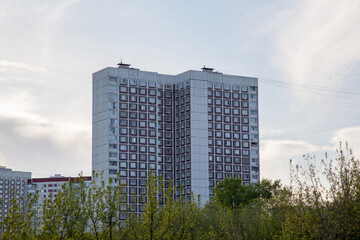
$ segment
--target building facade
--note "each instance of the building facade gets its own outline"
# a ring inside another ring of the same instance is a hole
[[[200,71],[191,70],[177,75],[168,75],[131,68],[126,64],[120,63],[118,68],[108,67],[93,74],[93,112],[92,167],[95,172],[103,172],[105,178],[115,178],[120,174],[120,183],[124,184],[134,211],[140,212],[144,211],[143,199],[138,196],[145,193],[145,184],[150,171],[162,177],[164,186],[168,187],[171,182],[177,187],[175,197],[180,196],[181,185],[187,198],[191,198],[191,192],[200,197],[202,203],[209,201],[216,183],[227,177],[243,178],[244,185],[259,182],[259,146],[258,123],[258,83],[257,78],[246,77],[222,74],[205,67]]]
[[[11,206],[11,200],[14,199],[20,204],[20,207],[25,207],[27,199],[27,184],[29,179],[31,179],[31,172],[14,171],[11,169],[0,166],[0,222],[2,222],[3,218],[7,215],[8,211]]]
[[[79,179],[79,177],[66,177],[59,174],[55,174],[54,176],[51,176],[47,178],[32,178],[28,180],[28,194],[38,194],[38,200],[37,202],[38,206],[42,205],[46,199],[52,199],[57,197],[58,192],[62,189],[62,185],[68,183],[69,181],[74,182],[76,183]],[[83,176],[83,178],[85,186],[90,186],[92,180],[92,176]]]

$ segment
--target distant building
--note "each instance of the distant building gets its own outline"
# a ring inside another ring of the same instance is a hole
[[[27,199],[27,184],[29,179],[31,179],[31,172],[14,171],[11,169],[3,167],[5,166],[0,166],[0,223],[3,219],[5,215],[6,216],[11,205],[11,199],[16,199],[21,207],[25,206]]]
[[[55,174],[54,176],[50,176],[49,178],[33,178],[28,180],[29,187],[28,188],[28,193],[31,194],[36,194],[38,191],[38,205],[40,206],[46,200],[44,199],[56,198],[58,193],[61,189],[62,185],[69,182],[69,181],[74,182],[78,181],[80,177],[65,177],[59,174]],[[90,185],[92,178],[91,176],[84,176],[83,179],[86,186],[90,186]]]
[[[180,196],[180,186],[184,187],[184,193],[188,199],[192,191],[196,195],[200,194],[202,203],[206,203],[213,195],[212,191],[217,183],[226,177],[242,178],[245,184],[255,183],[259,182],[258,85],[258,78],[222,74],[205,67],[200,71],[191,70],[177,75],[170,75],[130,68],[128,64],[120,63],[118,68],[109,67],[93,73],[93,110],[92,169],[99,173],[104,171],[104,177],[116,179],[118,173],[120,177],[120,183],[124,184],[129,197],[128,202],[134,212],[144,212],[144,199],[138,196],[145,193],[146,180],[151,170],[162,178],[165,187],[170,186],[170,179],[177,188],[176,197]]]

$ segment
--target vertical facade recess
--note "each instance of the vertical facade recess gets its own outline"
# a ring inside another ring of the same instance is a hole
[[[144,212],[144,198],[140,197],[145,191],[146,181],[150,171],[161,177],[164,187],[176,186],[175,198],[183,194],[190,200],[192,191],[195,196],[199,195],[203,204],[210,200],[216,183],[227,177],[241,178],[245,184],[258,183],[259,177],[258,91],[258,78],[227,75],[205,68],[201,71],[190,70],[177,75],[168,75],[144,71],[120,64],[118,68],[108,67],[93,74],[93,118],[92,163],[93,171],[102,172],[105,179],[111,178],[116,179],[120,174],[120,183],[124,184],[128,197],[128,203],[133,212]]]

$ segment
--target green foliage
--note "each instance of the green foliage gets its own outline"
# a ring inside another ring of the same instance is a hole
[[[51,197],[44,202],[41,214],[42,223],[42,230],[40,236],[43,239],[82,239],[85,234],[88,218],[85,203],[87,196],[85,184],[82,177],[77,182],[70,181],[66,184],[62,184],[62,189],[58,193],[56,198]]]
[[[259,192],[255,188],[251,186],[247,186],[243,185],[241,179],[233,178],[226,178],[217,184],[214,190],[215,197],[221,204],[231,208],[241,207],[250,203],[250,201],[258,197],[259,197]]]
[[[264,179],[258,184],[251,186],[244,186],[240,179],[225,179],[215,187],[215,201],[202,206],[197,198],[193,196],[190,202],[183,196],[174,198],[175,189],[162,186],[163,179],[150,173],[146,188],[146,195],[140,196],[146,200],[145,211],[141,216],[132,211],[131,204],[124,200],[128,198],[123,188],[111,180],[107,183],[101,179],[101,175],[94,173],[91,186],[86,186],[81,176],[77,182],[71,181],[63,185],[56,198],[49,198],[38,208],[36,195],[28,198],[26,205],[22,205],[16,198],[11,198],[11,207],[8,214],[0,224],[0,239],[152,239],[243,239],[360,239],[360,163],[346,146],[344,150],[340,147],[334,160],[325,159],[318,165],[313,157],[305,157],[307,166],[292,166],[291,171],[292,186],[283,187],[280,182]],[[121,214],[126,214],[127,221],[120,220]]]
[[[263,179],[259,184],[246,186],[242,184],[242,180],[235,178],[226,178],[217,184],[214,190],[215,198],[218,201],[223,205],[233,209],[235,208],[242,207],[247,205],[255,199],[261,198],[264,199],[270,199],[281,187],[280,181],[278,180],[273,183],[271,180]]]
[[[24,201],[26,199],[19,199],[15,197],[15,194],[11,194],[10,206],[8,213],[4,218],[3,222],[0,223],[0,231],[2,239],[35,239],[36,233],[36,229],[38,222],[37,223],[35,203],[37,200],[37,196],[30,195],[27,200],[29,204],[22,205],[20,201]]]
[[[306,166],[297,166],[291,168],[292,178],[292,191],[291,206],[287,212],[282,232],[281,239],[360,239],[360,164],[359,160],[354,158],[352,151],[346,144],[344,150],[341,144],[339,149],[336,153],[335,160],[322,160],[320,164],[316,164],[315,158],[310,156],[305,156]]]

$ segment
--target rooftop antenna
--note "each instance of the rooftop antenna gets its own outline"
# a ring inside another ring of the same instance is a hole
[[[206,71],[213,72],[214,68],[212,68],[206,67],[205,64],[203,68],[202,69],[201,67],[202,71]]]
[[[121,59],[120,63],[117,64],[119,68],[129,68],[131,64],[129,64],[123,63],[123,58],[121,55]]]

